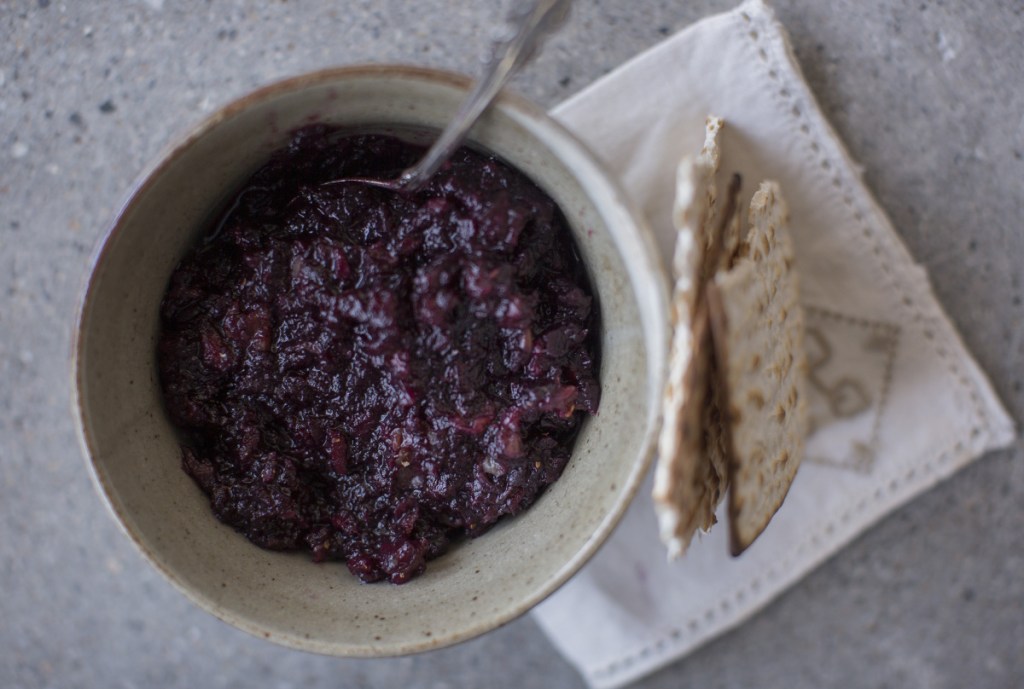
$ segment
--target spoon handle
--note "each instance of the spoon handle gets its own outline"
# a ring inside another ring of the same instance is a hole
[[[564,20],[571,6],[571,0],[512,0],[513,8],[509,15],[506,30],[501,32],[492,45],[490,56],[486,63],[484,72],[462,104],[452,120],[420,161],[402,173],[397,182],[404,191],[414,191],[422,187],[462,142],[470,129],[496,96],[511,74],[533,57],[543,38]]]

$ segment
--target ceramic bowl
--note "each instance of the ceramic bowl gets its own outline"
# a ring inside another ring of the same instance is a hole
[[[470,140],[521,169],[557,201],[567,217],[595,285],[602,314],[601,412],[585,423],[564,474],[530,509],[477,539],[464,541],[428,565],[426,573],[405,585],[360,584],[341,563],[313,564],[307,554],[264,551],[215,519],[205,496],[181,469],[179,442],[162,406],[155,361],[159,306],[172,270],[199,235],[209,215],[300,126],[314,121],[356,126],[442,128],[466,92],[469,81],[457,75],[409,67],[369,66],[329,70],[290,79],[252,93],[220,110],[163,155],[135,187],[117,215],[97,255],[80,310],[75,347],[76,412],[81,441],[96,483],[123,529],[147,559],[197,605],[242,630],[298,649],[344,656],[399,655],[455,643],[483,633],[524,613],[564,583],[601,546],[635,494],[649,464],[667,347],[667,283],[648,233],[620,190],[581,143],[538,108],[518,98],[504,95],[474,129]]]

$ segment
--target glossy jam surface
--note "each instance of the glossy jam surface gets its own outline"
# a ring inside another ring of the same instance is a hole
[[[407,582],[462,534],[478,537],[502,517],[524,511],[563,471],[582,420],[598,409],[597,310],[586,275],[563,219],[554,202],[524,176],[496,159],[463,148],[423,191],[405,195],[357,184],[322,184],[349,175],[392,177],[422,154],[422,148],[385,135],[348,136],[317,126],[304,129],[251,178],[224,216],[175,270],[162,306],[159,366],[166,406],[183,439],[183,468],[209,497],[216,516],[264,548],[309,550],[316,561],[341,560],[362,581]]]

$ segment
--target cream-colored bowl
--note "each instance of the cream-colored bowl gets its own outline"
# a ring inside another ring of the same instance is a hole
[[[82,443],[98,487],[127,534],[150,562],[201,608],[246,631],[298,649],[337,655],[371,656],[406,654],[465,640],[515,618],[549,595],[583,565],[609,534],[638,488],[649,462],[667,346],[667,284],[648,233],[616,185],[575,138],[536,107],[516,97],[503,96],[472,132],[471,139],[524,171],[558,202],[568,219],[598,294],[602,320],[602,400],[599,414],[586,422],[564,474],[529,510],[428,564],[427,572],[406,585],[360,584],[341,563],[313,564],[306,554],[263,551],[214,518],[205,496],[180,467],[180,448],[162,405],[155,361],[159,306],[173,268],[198,237],[211,212],[289,138],[290,130],[313,121],[359,126],[443,126],[467,90],[468,80],[457,75],[409,67],[369,66],[322,71],[268,86],[223,108],[166,153],[140,181],[117,216],[97,256],[80,311],[75,350],[76,409]]]

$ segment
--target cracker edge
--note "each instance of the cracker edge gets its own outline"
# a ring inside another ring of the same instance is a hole
[[[683,158],[678,167],[672,217],[676,230],[676,246],[673,256],[674,280],[670,315],[672,328],[668,375],[662,394],[662,427],[658,436],[658,456],[652,494],[661,539],[668,549],[668,558],[673,559],[684,553],[698,530],[707,530],[715,522],[714,512],[723,495],[721,489],[707,519],[704,498],[708,473],[719,474],[705,451],[707,439],[702,423],[709,394],[711,355],[710,328],[698,302],[712,227],[716,226],[715,205],[717,194],[715,179],[720,160],[719,136],[724,124],[723,118],[710,115],[705,120],[705,136],[699,156]],[[682,204],[679,180],[685,166],[689,166],[691,180],[688,199]],[[704,320],[703,335],[694,338],[694,330],[700,318]],[[702,375],[695,372],[703,360]],[[699,403],[701,408],[694,410],[694,403]]]

